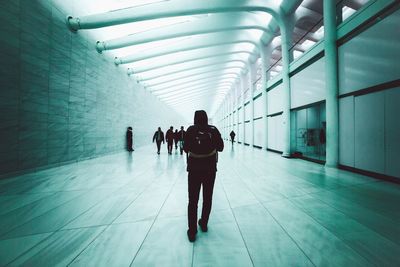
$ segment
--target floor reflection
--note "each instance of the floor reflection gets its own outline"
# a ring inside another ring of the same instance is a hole
[[[176,154],[168,155],[165,149],[158,156],[153,146],[138,148],[132,153],[125,152],[11,178],[0,180],[0,265],[25,266],[232,266],[400,266],[400,229],[396,222],[400,222],[400,206],[395,204],[400,202],[400,186],[337,169],[326,169],[321,165],[296,159],[284,159],[278,154],[226,142],[225,150],[219,154],[217,178],[213,198],[213,206],[207,233],[199,232],[195,244],[189,243],[186,236],[187,218],[187,176],[185,155]]]
[[[131,154],[134,152],[126,152],[127,156],[127,165],[126,163],[127,172],[130,173],[132,172],[133,159],[133,155]]]

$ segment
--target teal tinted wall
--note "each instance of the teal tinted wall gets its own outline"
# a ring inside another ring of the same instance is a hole
[[[379,20],[374,24],[349,40],[338,48],[339,64],[339,89],[342,96],[339,100],[340,124],[339,130],[340,148],[340,163],[346,166],[397,177],[400,177],[399,155],[400,145],[400,126],[398,114],[400,113],[400,90],[398,86],[400,77],[400,54],[399,50],[400,40],[400,28],[394,25],[400,25],[400,11],[398,9],[391,14]],[[373,88],[385,88],[385,90],[374,91]]]
[[[165,128],[170,125],[178,126],[186,124],[180,116],[138,85],[133,79],[128,77],[124,69],[114,66],[109,57],[97,53],[94,48],[95,41],[89,38],[84,30],[77,34],[71,33],[66,27],[64,21],[65,15],[51,1],[27,0],[3,0],[1,4],[0,15],[1,19],[0,28],[0,105],[0,174],[39,167],[46,167],[120,151],[125,148],[125,132],[127,126],[133,126],[136,147],[150,143],[152,135],[158,126]]]

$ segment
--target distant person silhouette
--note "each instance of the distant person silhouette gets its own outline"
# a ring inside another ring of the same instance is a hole
[[[184,139],[185,137],[186,131],[185,131],[183,126],[181,126],[180,131],[178,133],[178,140],[180,149],[180,153],[182,156],[183,152]]]
[[[326,122],[322,122],[322,124],[321,122],[322,126],[319,133],[319,138],[320,144],[325,144],[326,142],[326,135],[325,131],[326,127]]]
[[[176,129],[174,133],[174,136],[175,150],[179,149],[178,148],[178,142],[179,138],[178,134],[178,130]]]
[[[323,156],[325,156],[326,152],[326,122],[321,122],[322,126],[319,133],[320,151],[320,155]]]
[[[174,141],[174,136],[173,127],[171,126],[169,130],[166,133],[166,138],[168,150],[168,154],[172,154],[173,143]]]
[[[187,155],[188,187],[189,202],[188,205],[188,227],[187,234],[190,242],[195,242],[197,231],[197,214],[199,194],[202,185],[203,199],[202,213],[198,224],[203,232],[207,232],[209,216],[211,211],[213,190],[217,168],[218,151],[223,151],[224,144],[220,133],[217,128],[208,124],[208,117],[204,110],[195,111],[194,124],[188,128],[184,140],[184,144],[183,148]]]
[[[233,130],[230,132],[230,136],[232,144],[233,146],[234,140],[236,135],[234,131]]]
[[[153,144],[155,140],[156,141],[157,147],[157,154],[160,154],[161,141],[162,143],[166,143],[164,141],[164,133],[162,132],[160,127],[158,127],[158,129],[155,133],[153,137]]]
[[[134,151],[133,146],[133,136],[132,127],[128,127],[127,130],[126,135],[127,149],[129,152]]]

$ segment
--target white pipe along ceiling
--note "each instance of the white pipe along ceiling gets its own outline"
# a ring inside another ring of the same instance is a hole
[[[112,28],[114,32],[110,39],[104,38],[96,42],[96,48],[99,53],[109,53],[114,60],[116,67],[125,69],[127,73],[146,89],[191,121],[194,110],[203,109],[207,111],[211,119],[231,90],[238,90],[239,81],[246,76],[253,64],[260,58],[262,71],[261,75],[263,87],[266,83],[266,67],[271,55],[265,53],[264,49],[279,33],[279,28],[285,27],[284,16],[295,9],[301,1],[295,0],[249,0],[243,1],[221,0],[174,0],[154,2],[143,0],[141,5],[137,5],[132,1],[132,6],[101,13],[81,16],[77,13],[67,17],[66,24],[71,31],[76,32],[83,30],[100,32]],[[143,23],[153,26],[139,32],[137,27]],[[297,18],[306,15],[297,13]],[[124,31],[122,29],[134,29],[133,33],[128,30]],[[129,28],[123,26],[129,24]]]

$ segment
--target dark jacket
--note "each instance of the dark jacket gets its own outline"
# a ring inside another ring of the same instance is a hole
[[[178,136],[178,140],[180,141],[184,141],[185,135],[186,135],[186,131],[184,130],[180,130],[177,135]]]
[[[194,147],[195,137],[199,130],[204,131],[211,133],[211,139],[213,148],[217,151],[223,151],[224,145],[222,138],[220,133],[216,127],[208,124],[208,119],[207,115],[205,111],[200,110],[195,112],[194,125],[190,126],[187,130],[184,140],[184,144],[183,148],[186,153],[192,152],[192,148]],[[200,158],[192,157],[188,154],[187,165],[187,171],[192,172],[215,172],[217,169],[217,164],[218,154],[216,153],[213,155],[208,157]]]
[[[176,130],[174,133],[174,141],[177,143],[179,140],[179,134],[178,136],[179,132]]]
[[[133,135],[132,130],[127,130],[126,135],[126,140],[127,150],[130,151],[134,148],[132,148],[133,142]]]
[[[169,142],[173,142],[174,138],[174,134],[173,130],[169,129],[166,133],[166,141]]]
[[[132,140],[133,136],[132,131],[128,130],[127,130],[126,134],[126,138],[128,143],[132,143]]]
[[[159,131],[156,131],[153,137],[153,142],[155,141],[160,142],[164,142],[164,134],[161,130],[160,133],[160,140],[157,140],[158,132]]]

